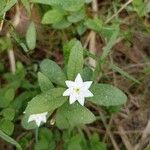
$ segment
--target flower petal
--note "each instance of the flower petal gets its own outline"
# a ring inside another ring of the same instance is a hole
[[[78,101],[83,107],[84,105],[85,98],[84,97],[80,97],[79,96]]]
[[[67,87],[72,88],[70,87],[74,87],[75,83],[72,81],[67,80],[66,82],[65,80],[65,82],[67,86]]]
[[[70,89],[68,89],[64,91],[63,96],[69,96],[70,94]]]
[[[80,74],[79,73],[75,79],[76,86],[77,85],[81,87],[83,85],[83,81]]]
[[[84,97],[93,97],[94,95],[88,90],[87,89],[84,93]]]
[[[70,95],[69,102],[71,104],[72,104],[76,101],[76,97],[74,95]]]
[[[35,119],[35,115],[30,115],[28,121],[29,122],[36,120]]]
[[[35,121],[38,127],[40,126],[41,122],[42,121],[38,119],[36,120]]]
[[[91,85],[93,82],[94,81],[87,81],[83,83],[83,88],[85,89],[89,89]]]

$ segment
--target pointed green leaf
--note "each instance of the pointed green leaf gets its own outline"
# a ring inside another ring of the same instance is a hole
[[[62,70],[54,61],[47,59],[45,59],[45,60],[41,62],[40,67],[42,73],[50,79],[50,81],[54,83],[62,86],[66,86],[65,83],[66,79],[67,81],[66,76]]]
[[[68,63],[67,70],[67,75],[69,80],[74,80],[77,74],[81,72],[83,67],[84,62],[83,55],[83,48],[80,42],[78,41],[77,40],[71,50]]]
[[[67,97],[63,97],[63,92],[66,90],[63,88],[55,88],[51,89],[39,95],[38,95],[35,97],[29,102],[27,107],[25,111],[26,114],[35,114],[42,113],[48,111],[52,111],[61,106],[67,99]]]
[[[43,91],[44,92],[52,88],[54,88],[53,84],[51,82],[48,78],[49,77],[47,77],[43,74],[40,72],[38,72],[38,82],[40,86],[42,92]]]
[[[96,104],[104,106],[112,106],[125,104],[127,100],[127,96],[119,89],[111,85],[107,84],[93,84],[90,90],[93,94],[94,96],[90,98],[88,98],[86,99]]]
[[[26,35],[26,41],[28,46],[30,50],[33,50],[36,46],[36,31],[35,24],[32,22],[31,22],[28,28]]]
[[[42,24],[51,24],[56,23],[62,20],[63,19],[65,14],[64,13],[64,12],[58,9],[53,9],[48,11],[44,14],[44,15],[42,19]]]

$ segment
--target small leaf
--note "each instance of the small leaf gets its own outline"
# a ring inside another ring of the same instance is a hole
[[[1,130],[7,134],[8,135],[12,135],[12,134],[14,130],[14,124],[9,120],[3,119],[1,120],[0,121],[0,130]]]
[[[55,29],[61,29],[59,30],[63,29],[68,28],[71,24],[66,18],[64,19],[59,22],[53,24],[52,27]]]
[[[76,39],[74,39],[70,40],[70,41],[65,43],[63,47],[63,53],[65,61],[65,63],[67,63],[69,58],[70,52],[72,48],[75,44],[76,43]]]
[[[67,17],[68,21],[72,23],[75,23],[80,21],[84,19],[85,15],[85,13],[84,9],[80,9],[82,10],[75,12],[71,15]]]
[[[58,128],[62,129],[71,128],[79,125],[93,123],[91,122],[95,121],[95,117],[94,114],[85,107],[82,106],[77,103],[77,102],[71,105],[67,102],[59,108],[56,114],[56,124],[58,127]]]
[[[84,62],[83,57],[83,48],[80,42],[78,41],[77,40],[75,44],[74,42],[74,45],[71,50],[68,63],[67,70],[67,75],[69,80],[74,80],[77,74],[81,72],[83,67]]]
[[[35,97],[29,102],[27,107],[25,111],[26,114],[36,114],[45,112],[49,111],[53,111],[57,108],[61,106],[67,99],[67,97],[62,96],[64,91],[66,90],[63,88],[54,88],[52,89],[51,89],[39,95],[38,95]]]
[[[14,139],[10,137],[2,131],[0,129],[0,137],[6,141],[14,145],[19,149],[17,150],[22,150],[22,149],[18,142],[14,140]]]
[[[63,0],[58,0],[59,2],[60,5],[61,3],[62,8],[67,11],[78,11],[79,10],[84,6],[85,0],[65,0],[61,1]]]
[[[140,82],[132,76],[130,75],[126,72],[117,66],[113,64],[110,64],[110,68],[117,72],[118,72],[123,76],[139,84]]]
[[[102,23],[103,24],[100,19],[96,18],[94,19],[87,19],[84,24],[87,28],[94,30],[98,32],[100,32],[102,27]]]
[[[17,2],[17,0],[8,0],[5,5],[5,6],[0,12],[0,16],[7,12],[7,11],[11,9],[11,7],[13,7]]]
[[[2,89],[0,92],[0,107],[3,108],[9,107],[8,106],[12,100],[13,100],[15,96],[15,92],[13,88],[5,88],[7,89]]]
[[[43,74],[40,72],[38,72],[38,82],[40,86],[42,92],[44,92],[52,88],[54,88],[53,84],[51,82],[48,78],[49,77],[47,77]]]
[[[26,41],[28,46],[30,50],[33,50],[36,46],[36,31],[35,24],[32,22],[31,22],[28,28],[26,35]]]
[[[66,79],[67,81],[66,76],[62,70],[54,61],[47,59],[46,59],[42,61],[40,65],[41,72],[50,79],[50,81],[54,83],[62,86],[66,86],[65,83]]]
[[[0,12],[3,10],[6,4],[6,1],[5,0],[1,0],[0,3]]]
[[[4,118],[11,121],[12,120],[14,119],[15,115],[15,110],[12,108],[5,108],[7,109],[3,109],[2,113]]]
[[[104,106],[112,106],[125,104],[127,100],[127,96],[119,89],[111,85],[107,84],[93,84],[90,90],[93,94],[94,96],[90,98],[88,98],[86,99],[96,104]]]
[[[85,82],[86,81],[91,81],[92,79],[93,73],[92,69],[91,69],[87,67],[85,67],[81,73],[81,75]]]
[[[63,19],[65,14],[64,13],[64,12],[58,9],[54,9],[47,11],[44,15],[42,19],[42,24],[53,24],[59,22]]]

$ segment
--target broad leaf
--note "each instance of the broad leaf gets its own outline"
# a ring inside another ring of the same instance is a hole
[[[71,50],[68,63],[67,70],[67,75],[69,80],[74,80],[77,74],[81,72],[83,67],[84,62],[83,57],[83,48],[80,42],[78,41],[77,40],[74,44],[74,45]]]
[[[52,27],[55,29],[64,29],[70,26],[72,24],[65,18],[59,22],[53,24]]]
[[[38,72],[38,82],[40,86],[42,92],[43,91],[44,92],[52,88],[54,88],[53,84],[51,82],[48,78],[49,77],[47,77],[43,74],[40,72]]]
[[[65,14],[64,13],[64,12],[58,9],[54,9],[50,10],[44,14],[42,21],[43,24],[51,24],[56,23],[62,20]]]
[[[41,72],[51,80],[51,82],[52,82],[59,85],[63,86],[67,86],[65,85],[66,77],[66,76],[62,70],[54,61],[47,59],[45,59],[45,60],[41,62],[40,66]]]
[[[59,108],[56,115],[56,124],[60,129],[71,128],[79,125],[93,123],[91,122],[95,121],[95,117],[93,113],[86,108],[87,107],[82,106],[79,104],[77,102],[71,105],[67,102]]]
[[[81,21],[83,18],[84,20],[85,14],[85,13],[84,9],[79,10],[81,11],[75,12],[71,15],[67,17],[67,18],[69,22],[74,23]]]
[[[63,92],[66,90],[63,88],[52,88],[54,89],[50,89],[50,90],[43,93],[39,95],[38,95],[35,97],[29,102],[27,107],[25,111],[26,114],[35,114],[42,113],[48,111],[52,111],[61,106],[67,99],[67,97],[63,97]]]
[[[125,104],[127,100],[127,96],[119,89],[111,85],[107,84],[95,84],[91,87],[90,91],[93,93],[94,96],[90,98],[86,98],[90,101],[96,104],[104,106],[112,106]]]

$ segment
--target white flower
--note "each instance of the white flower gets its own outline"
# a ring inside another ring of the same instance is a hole
[[[40,126],[41,122],[46,123],[46,116],[48,113],[49,112],[45,112],[43,113],[37,114],[33,114],[29,116],[28,122],[35,121],[38,127]]]
[[[65,81],[65,82],[68,88],[63,94],[63,96],[70,96],[69,100],[70,104],[75,103],[73,102],[78,101],[83,107],[84,103],[86,97],[92,97],[93,95],[89,90],[90,87],[92,83],[92,81],[88,81],[84,82],[83,81],[80,74],[78,74],[77,77],[76,77],[74,82],[72,81],[67,81],[69,80]]]

